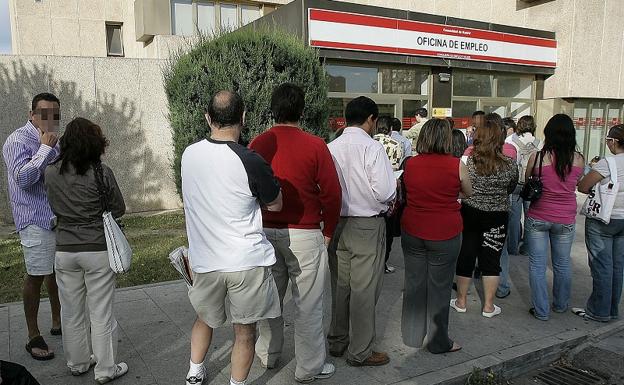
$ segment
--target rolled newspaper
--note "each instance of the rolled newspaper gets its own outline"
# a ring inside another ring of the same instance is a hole
[[[187,285],[189,289],[193,286],[193,273],[188,260],[188,250],[185,246],[181,246],[172,251],[169,255],[170,262],[172,265],[178,272]]]

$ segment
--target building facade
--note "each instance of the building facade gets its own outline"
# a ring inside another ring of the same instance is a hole
[[[244,26],[277,25],[300,37],[306,44],[318,48],[330,79],[330,125],[341,126],[345,102],[358,95],[368,95],[379,104],[381,113],[398,117],[409,127],[416,109],[423,106],[439,115],[452,116],[459,127],[466,126],[473,111],[482,110],[508,116],[536,115],[540,130],[554,113],[568,113],[576,123],[578,148],[589,158],[605,153],[604,138],[609,127],[624,120],[624,34],[621,28],[624,10],[618,0],[186,0],[9,0],[12,55],[0,55],[0,143],[26,120],[29,97],[44,90],[58,93],[64,106],[63,124],[76,114],[89,114],[120,145],[142,141],[142,145],[131,145],[135,168],[129,169],[123,155],[128,152],[111,148],[111,164],[129,174],[123,192],[131,197],[132,211],[180,207],[170,176],[171,138],[160,68],[170,54],[194,36],[221,28],[233,29]],[[0,166],[0,221],[9,221],[5,168]]]
[[[621,0],[355,0],[311,2],[299,0],[9,0],[13,55],[35,55],[144,58],[165,59],[189,37],[221,28],[236,29],[260,18],[269,19],[308,40],[308,10],[313,7],[370,16],[393,17],[398,20],[415,20],[479,31],[511,31],[521,36],[552,35],[556,49],[556,63],[547,71],[521,65],[490,65],[486,59],[476,62],[456,59],[434,60],[429,56],[384,54],[368,50],[320,48],[331,80],[332,114],[339,122],[344,100],[361,93],[373,95],[384,112],[404,118],[407,125],[415,109],[421,106],[447,108],[461,126],[465,124],[465,117],[475,110],[495,111],[506,116],[517,116],[529,113],[537,116],[542,126],[551,114],[564,111],[574,118],[577,127],[579,147],[588,156],[604,154],[604,131],[611,125],[622,120],[624,111],[624,35],[619,27],[624,16]],[[264,17],[287,3],[291,9],[278,12],[289,17]],[[447,87],[439,85],[439,73],[451,75]]]

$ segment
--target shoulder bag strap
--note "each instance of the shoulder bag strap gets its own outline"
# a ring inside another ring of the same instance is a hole
[[[544,155],[543,151],[539,151],[537,156],[540,158],[539,163],[539,168],[538,177],[540,181],[542,177],[542,167]],[[535,164],[534,165],[535,167]]]
[[[618,183],[617,166],[617,165],[614,158],[612,157],[607,157],[605,158],[608,164],[610,175],[611,182],[614,184]]]
[[[93,166],[97,188],[101,205],[104,212],[109,212],[108,203],[106,197],[107,196],[106,191],[103,175],[102,163],[98,163]]]

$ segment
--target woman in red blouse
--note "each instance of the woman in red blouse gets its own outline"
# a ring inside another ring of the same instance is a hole
[[[405,262],[405,291],[403,299],[402,324],[402,336],[405,344],[414,347],[421,347],[427,335],[427,349],[434,354],[457,351],[462,348],[448,337],[449,302],[451,297],[451,290],[457,259],[461,246],[463,224],[458,201],[460,193],[466,196],[472,195],[472,188],[465,165],[452,154],[452,130],[448,121],[441,119],[431,119],[423,127],[419,135],[416,148],[418,155],[406,161],[403,180],[407,203],[401,220],[402,236],[402,245]]]

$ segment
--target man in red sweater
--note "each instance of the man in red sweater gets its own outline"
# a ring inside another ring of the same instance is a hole
[[[335,371],[334,365],[326,362],[325,338],[323,328],[323,299],[328,268],[327,246],[339,220],[341,205],[341,189],[332,157],[324,141],[320,138],[305,132],[298,126],[305,106],[303,90],[296,85],[285,83],[274,90],[271,101],[271,109],[276,125],[255,139],[249,146],[270,164],[283,190],[283,207],[281,212],[263,211],[263,226],[267,237],[274,247],[277,261],[273,268],[273,275],[277,285],[282,306],[289,280],[291,281],[293,300],[295,304],[295,343],[296,361],[295,380],[306,383],[319,379],[329,378]],[[258,322],[259,337],[256,346],[256,351],[264,367],[275,368],[283,347],[283,317]]]

